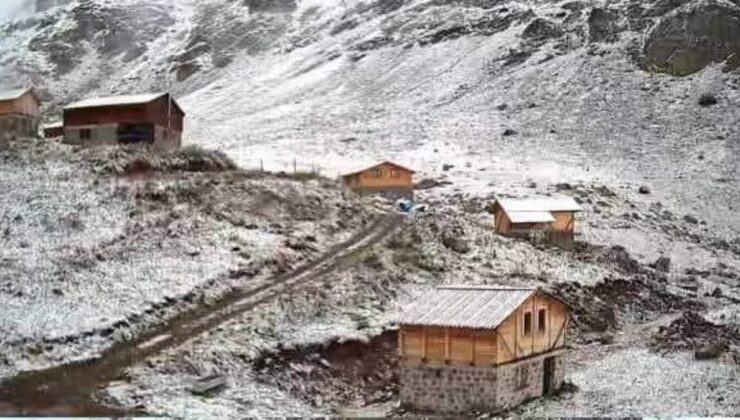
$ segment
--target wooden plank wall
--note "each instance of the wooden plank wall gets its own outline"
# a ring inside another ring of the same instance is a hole
[[[406,187],[411,188],[413,185],[413,174],[407,170],[391,164],[386,163],[361,172],[355,180],[358,186],[365,187]],[[375,169],[381,169],[381,177],[375,176]],[[395,171],[397,176],[392,176],[391,171]]]
[[[39,105],[35,98],[31,92],[27,92],[19,98],[14,100],[4,101],[0,102],[0,114],[19,114],[37,117],[40,115]]]
[[[437,363],[442,364],[449,363],[483,365],[495,365],[497,348],[496,337],[494,331],[457,328],[427,327],[410,326],[401,326],[399,333],[399,346],[401,358],[422,359],[431,364]]]
[[[538,294],[527,300],[497,328],[498,338],[498,363],[505,363],[513,360],[548,351],[565,345],[568,315],[567,308],[560,302],[544,294]],[[531,313],[532,318],[531,330],[530,334],[525,334],[524,328],[525,313]],[[539,310],[545,310],[545,322],[543,330],[540,329],[539,318]]]

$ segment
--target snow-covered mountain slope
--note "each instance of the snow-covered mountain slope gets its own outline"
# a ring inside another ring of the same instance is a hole
[[[597,179],[635,192],[640,183],[652,186],[653,198],[680,212],[698,212],[731,233],[737,233],[738,174],[740,81],[736,67],[740,44],[740,6],[736,0],[624,0],[615,2],[470,0],[210,0],[200,1],[134,0],[79,0],[0,29],[0,54],[5,84],[28,78],[45,88],[51,120],[58,105],[89,94],[171,89],[180,95],[188,115],[187,142],[223,149],[244,165],[283,168],[294,164],[319,164],[332,174],[371,158],[397,158],[416,167],[425,175],[442,176],[441,164],[456,165],[447,175],[463,192],[515,192],[531,183]],[[706,92],[715,96],[718,103],[704,108],[697,99]]]

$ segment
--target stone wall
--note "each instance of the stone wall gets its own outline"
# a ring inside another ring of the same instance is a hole
[[[403,405],[409,409],[420,411],[427,411],[445,413],[464,413],[473,409],[488,410],[495,410],[497,383],[497,368],[489,367],[458,365],[428,365],[424,363],[407,362],[400,363],[400,398]]]
[[[12,114],[8,115],[0,115],[0,136],[6,139],[9,139],[25,137],[38,137],[39,122],[38,118],[17,114]]]
[[[497,391],[497,407],[501,409],[505,409],[513,407],[520,404],[525,401],[543,395],[544,371],[544,361],[540,358],[535,358],[507,364],[498,367],[499,379]]]
[[[535,357],[494,367],[459,365],[455,364],[441,365],[432,365],[414,360],[404,360],[400,365],[400,397],[402,405],[408,409],[418,411],[444,413],[467,413],[473,410],[495,412],[514,407],[530,399],[542,396],[544,389],[544,368],[546,359],[552,357],[554,361],[554,370],[552,379],[553,391],[562,387],[565,372],[562,354],[549,353]]]

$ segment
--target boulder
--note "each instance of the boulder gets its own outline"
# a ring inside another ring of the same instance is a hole
[[[563,35],[562,29],[555,23],[549,20],[542,18],[536,18],[525,28],[522,34],[522,38],[533,40],[543,40],[555,38],[558,38]]]
[[[712,63],[726,62],[727,67],[731,70],[740,67],[740,7],[733,3],[721,0],[695,0],[662,19],[650,32],[644,45],[641,65],[645,70],[658,71],[680,76],[691,74],[700,70]]]
[[[683,218],[684,221],[691,224],[698,224],[698,219],[695,217],[691,215],[685,215]]]
[[[640,186],[638,191],[640,194],[644,194],[646,195],[651,193],[649,187],[642,185],[644,186]]]
[[[670,265],[671,261],[669,257],[664,256],[659,258],[653,263],[653,267],[658,271],[666,273],[670,271]]]
[[[717,104],[718,102],[716,96],[710,93],[706,93],[701,95],[698,101],[698,105],[705,107]]]
[[[619,16],[616,11],[597,7],[592,9],[588,19],[589,33],[590,42],[605,42],[610,43],[618,40],[618,34],[622,29],[619,24]]]
[[[452,250],[457,253],[464,254],[470,252],[471,248],[468,241],[454,236],[448,235],[443,238],[443,245],[447,248]]]
[[[717,342],[709,344],[703,346],[698,349],[696,349],[694,355],[696,360],[704,360],[713,359],[718,357],[724,353],[727,349],[727,345],[723,342]]]

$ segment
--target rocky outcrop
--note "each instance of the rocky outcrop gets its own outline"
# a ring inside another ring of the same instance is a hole
[[[722,0],[697,0],[676,11],[659,22],[650,33],[644,47],[641,66],[646,70],[663,72],[681,76],[697,72],[712,63],[726,62],[727,69],[737,69],[740,65],[740,8],[737,4]]]
[[[72,70],[90,47],[102,56],[109,57],[126,54],[128,60],[133,59],[132,54],[140,54],[147,50],[144,45],[166,31],[175,21],[164,6],[152,5],[132,8],[103,5],[88,0],[79,2],[60,22],[57,16],[47,16],[38,22],[39,32],[29,43],[29,49],[46,55],[51,63],[56,66],[57,74],[65,74]]]
[[[619,22],[619,15],[615,10],[600,8],[593,8],[588,18],[589,36],[591,42],[614,42],[618,40],[618,34],[622,29]]]
[[[522,34],[525,39],[538,40],[542,40],[554,38],[557,38],[563,35],[563,30],[558,25],[551,21],[543,18],[535,18],[525,29]]]
[[[297,10],[297,4],[296,0],[244,0],[243,4],[249,7],[250,12],[291,12]]]

